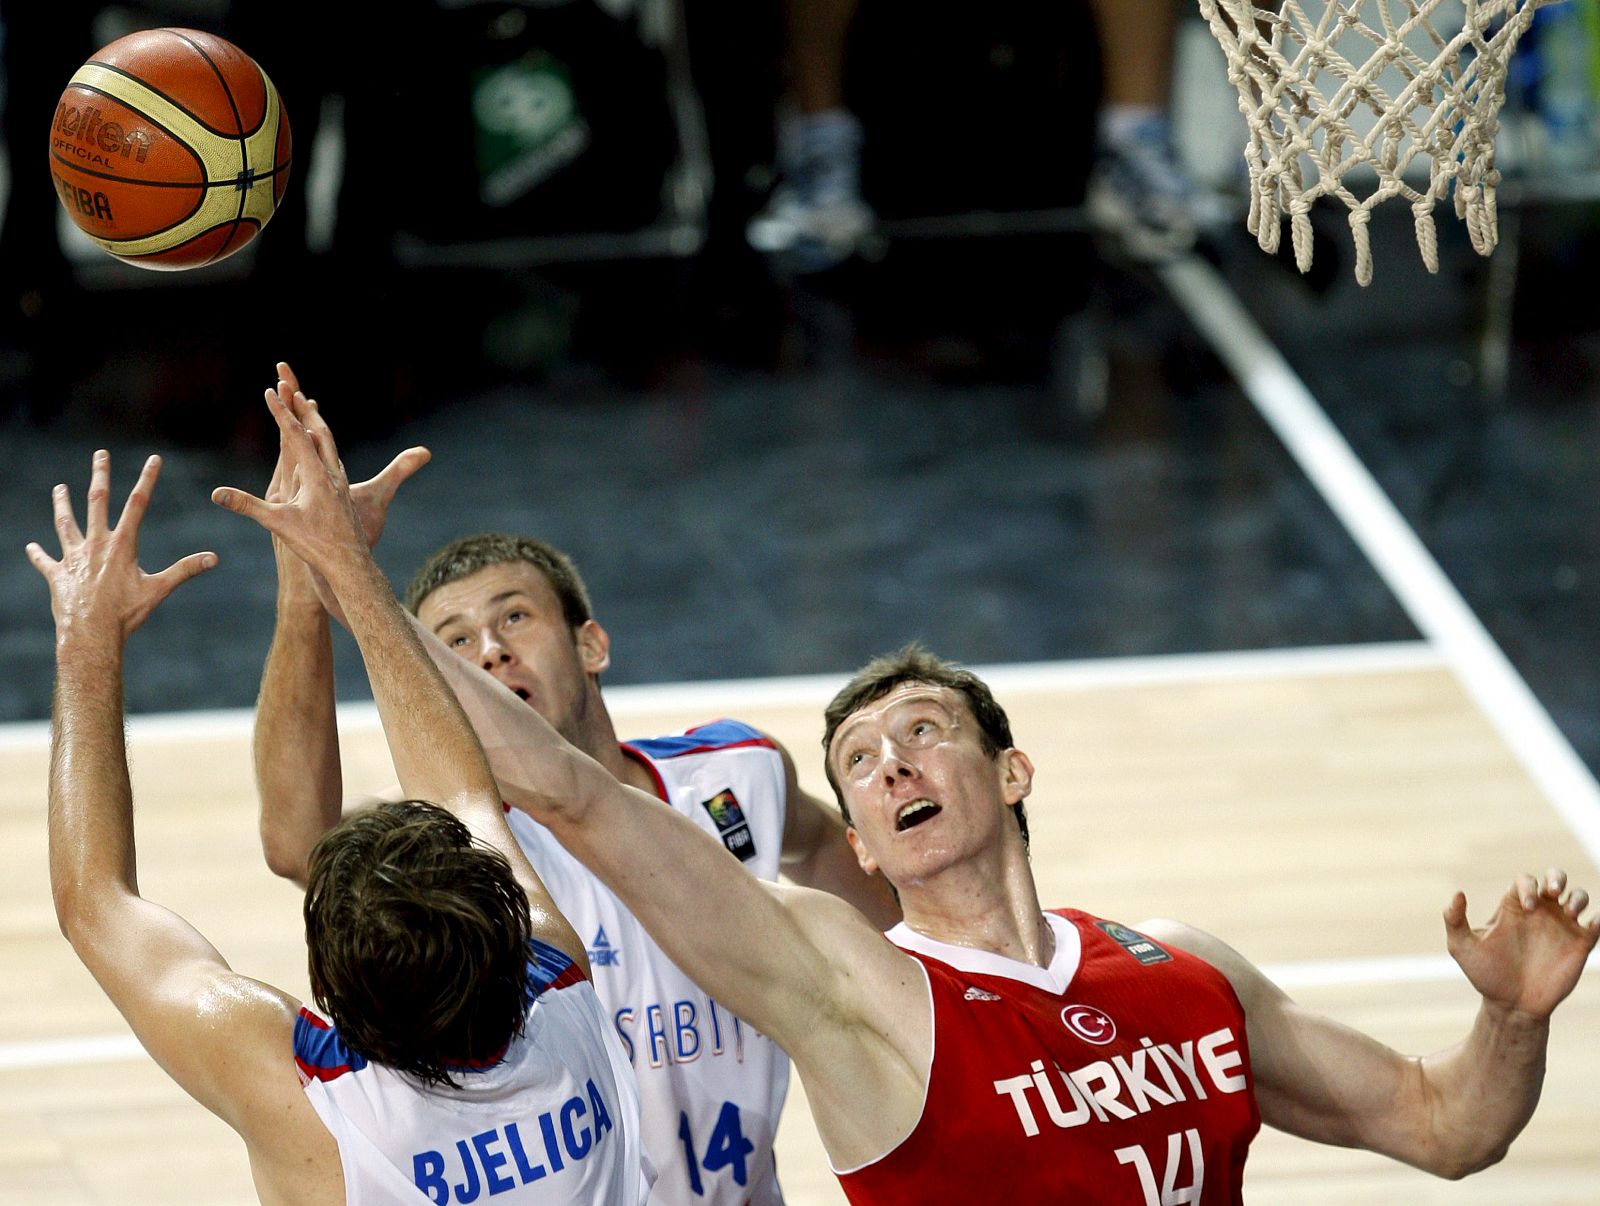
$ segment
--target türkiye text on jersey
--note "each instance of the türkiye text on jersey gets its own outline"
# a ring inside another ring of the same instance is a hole
[[[1156,1109],[1193,1099],[1206,1100],[1209,1089],[1224,1095],[1248,1090],[1248,1081],[1243,1072],[1244,1059],[1232,1030],[1226,1027],[1175,1046],[1141,1037],[1140,1046],[1126,1056],[1119,1054],[1066,1071],[1046,1058],[1033,1060],[1028,1070],[993,1082],[996,1094],[1009,1097],[1025,1136],[1040,1135],[1042,1119],[1057,1128],[1068,1129],[1093,1122],[1106,1123],[1133,1118]]]

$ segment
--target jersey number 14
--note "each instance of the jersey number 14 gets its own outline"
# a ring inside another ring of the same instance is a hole
[[[701,1176],[701,1169],[713,1174],[724,1168],[731,1168],[734,1180],[738,1186],[746,1186],[748,1178],[747,1156],[754,1150],[754,1144],[743,1136],[738,1107],[733,1102],[724,1102],[706,1146],[703,1158],[698,1157],[689,1119],[685,1112],[680,1112],[679,1137],[684,1146],[690,1186],[696,1196],[704,1196],[704,1186]]]
[[[1189,1206],[1201,1202],[1204,1182],[1204,1163],[1199,1132],[1191,1128],[1183,1132],[1168,1134],[1165,1170],[1159,1191],[1151,1161],[1143,1147],[1131,1146],[1118,1149],[1114,1153],[1119,1163],[1134,1165],[1144,1196],[1145,1206]],[[1182,1170],[1184,1140],[1187,1144],[1189,1159],[1193,1167],[1192,1180],[1188,1186],[1179,1188],[1176,1184]]]

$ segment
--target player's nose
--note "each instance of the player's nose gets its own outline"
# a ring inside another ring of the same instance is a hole
[[[514,660],[513,656],[492,631],[486,630],[480,635],[479,648],[479,662],[483,669],[490,670],[497,666],[506,664]]]
[[[915,766],[902,757],[892,745],[885,752],[881,765],[886,784],[891,786],[898,780],[914,778],[918,773]]]

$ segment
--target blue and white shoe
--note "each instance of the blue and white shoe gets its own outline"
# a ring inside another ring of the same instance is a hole
[[[1087,184],[1085,202],[1091,227],[1116,241],[1129,257],[1146,262],[1159,262],[1180,255],[1192,248],[1197,236],[1199,204],[1196,191],[1172,144],[1170,124],[1162,118],[1151,118],[1135,125],[1115,142],[1102,140]]]
[[[862,129],[857,117],[838,110],[820,114],[800,115],[785,120],[780,130],[778,165],[781,178],[766,206],[747,224],[747,238],[752,248],[775,257],[795,272],[819,272],[849,259],[873,228],[875,215],[861,198],[859,187]]]

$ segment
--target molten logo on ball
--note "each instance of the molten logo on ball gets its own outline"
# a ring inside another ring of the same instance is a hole
[[[168,28],[136,32],[107,45],[74,74],[58,104],[51,130],[51,168],[62,204],[76,225],[104,250],[127,262],[155,269],[186,269],[220,261],[248,244],[270,219],[285,191],[291,160],[290,128],[275,87],[257,64],[229,41],[200,31]]]
[[[104,121],[101,110],[92,106],[81,108],[62,103],[58,107],[53,129],[52,151],[77,157],[82,162],[112,168],[117,166],[108,156],[117,155],[141,164],[147,161],[151,144],[150,134],[145,129],[135,128],[125,132],[120,123]]]

